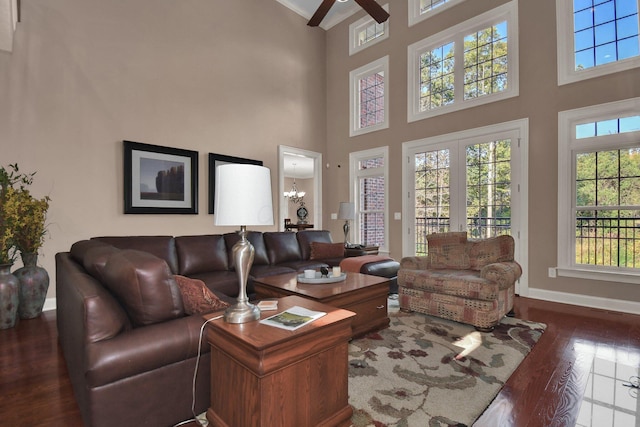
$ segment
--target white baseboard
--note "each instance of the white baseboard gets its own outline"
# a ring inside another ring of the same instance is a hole
[[[529,287],[527,297],[542,300],[583,306],[588,307],[640,315],[640,303],[631,301],[605,298],[553,291],[538,289]]]
[[[43,311],[57,310],[56,309],[56,298],[47,298],[43,307]]]

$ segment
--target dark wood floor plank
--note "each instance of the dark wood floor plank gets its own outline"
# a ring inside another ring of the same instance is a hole
[[[637,361],[640,357],[640,316],[517,297],[515,305],[516,317],[548,324],[547,329],[528,357],[524,360],[477,423],[476,427],[537,427],[573,425],[580,407],[590,359],[599,352],[617,353],[619,357]],[[0,331],[0,424],[4,426],[82,426],[81,418],[74,398],[63,357],[57,342],[55,312],[47,312],[36,319],[20,321],[15,328]],[[197,427],[193,422],[189,427]]]

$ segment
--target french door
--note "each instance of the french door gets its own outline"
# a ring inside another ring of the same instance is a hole
[[[404,250],[405,256],[424,255],[427,251],[427,235],[435,232],[466,231],[469,238],[486,238],[504,234],[512,235],[516,242],[516,258],[521,264],[526,261],[526,179],[526,142],[522,134],[526,132],[526,120],[406,143],[403,149],[407,159],[404,175],[407,199],[403,208],[407,233]]]

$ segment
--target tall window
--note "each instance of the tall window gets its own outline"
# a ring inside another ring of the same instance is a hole
[[[559,114],[559,267],[559,274],[571,276],[623,281],[633,280],[637,283],[640,272],[640,114],[640,98],[563,112]]]
[[[640,66],[639,20],[638,15],[639,0],[556,0],[557,13],[559,84],[563,84]]]
[[[376,61],[366,65],[350,73],[350,118],[351,123],[350,136],[353,136],[381,129],[388,128],[388,85],[385,84],[388,80],[388,55]]]
[[[349,48],[349,54],[352,55],[389,37],[389,20],[388,20],[381,24],[376,22],[373,18],[368,15],[353,23],[349,27],[349,37],[350,41]],[[387,11],[390,9],[387,3],[382,7]]]
[[[409,46],[409,62],[408,67],[409,93],[408,120],[413,121],[518,95],[517,32],[517,2],[511,2]]]
[[[388,147],[383,147],[350,154],[350,174],[352,181],[352,200],[355,200],[356,213],[355,226],[355,234],[358,238],[357,242],[366,245],[378,245],[383,252],[387,251],[388,243],[387,198],[388,166]]]
[[[409,26],[413,25],[450,7],[465,0],[409,0]]]

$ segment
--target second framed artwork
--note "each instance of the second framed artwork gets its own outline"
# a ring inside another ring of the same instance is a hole
[[[153,145],[129,141],[123,141],[124,149],[124,214],[198,214],[198,152],[194,151]]]
[[[219,154],[209,153],[208,161],[209,173],[209,193],[208,201],[209,209],[208,213],[213,215],[214,211],[215,189],[216,189],[215,176],[216,168],[221,165],[232,163],[246,164],[250,164],[262,166],[263,162],[259,160],[255,160]]]

